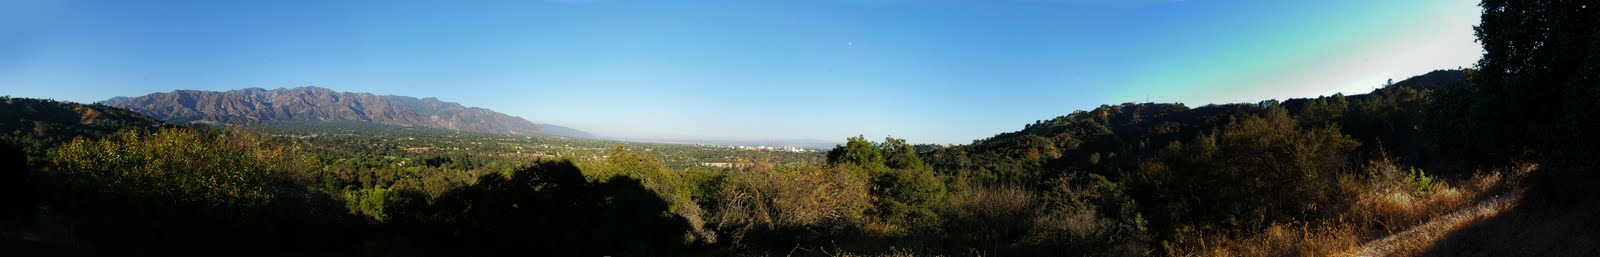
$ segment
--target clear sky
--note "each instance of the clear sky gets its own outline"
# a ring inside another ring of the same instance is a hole
[[[1127,102],[1182,102],[1191,106],[1346,93],[1365,93],[1391,78],[1398,80],[1437,69],[1469,67],[1482,52],[1470,33],[1480,11],[1470,0],[1173,1],[1055,0],[975,0],[663,1],[641,0],[478,1],[120,1],[0,0],[0,94],[84,102],[182,89],[225,90],[253,87],[319,86],[344,91],[428,97],[496,110],[538,122],[569,126],[605,136],[690,139],[810,139],[834,141],[860,134],[876,139],[889,134],[917,143],[962,143],[1021,128],[1025,124],[1107,104]]]

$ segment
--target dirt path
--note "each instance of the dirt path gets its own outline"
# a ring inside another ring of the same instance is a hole
[[[1520,192],[1510,192],[1480,202],[1472,206],[1435,219],[1426,223],[1387,237],[1369,242],[1356,249],[1354,256],[1387,256],[1407,246],[1422,246],[1431,245],[1442,236],[1461,227],[1471,221],[1495,215],[1509,207],[1521,198]]]

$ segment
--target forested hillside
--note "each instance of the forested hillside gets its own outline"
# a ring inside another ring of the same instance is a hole
[[[0,99],[0,132],[4,133],[3,137],[7,142],[32,149],[43,149],[79,136],[94,136],[106,134],[127,128],[148,128],[164,124],[156,119],[125,109],[95,104],[82,104],[39,99],[17,98],[7,96]]]
[[[1466,83],[1463,70],[1444,70],[1418,76],[1362,95],[1338,95],[1247,104],[1211,105],[1191,109],[1181,104],[1135,104],[1109,105],[1027,125],[1020,131],[1001,134],[966,145],[933,148],[923,154],[935,172],[961,180],[1026,188],[1047,211],[1030,215],[1091,215],[1111,226],[1134,227],[1126,240],[1143,241],[1168,252],[1209,246],[1186,244],[1206,239],[1218,240],[1284,226],[1337,222],[1356,223],[1344,219],[1371,211],[1355,201],[1371,192],[1391,190],[1386,185],[1410,184],[1419,190],[1442,186],[1416,180],[1441,173],[1465,179],[1471,171],[1440,172],[1424,166],[1423,156],[1433,156],[1423,142],[1424,118],[1436,91],[1457,89]],[[1315,255],[1322,249],[1303,249]]]

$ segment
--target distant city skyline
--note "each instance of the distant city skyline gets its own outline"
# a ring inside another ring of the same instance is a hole
[[[1035,121],[1122,102],[1182,102],[1190,106],[1368,92],[1391,78],[1397,81],[1433,70],[1470,67],[1482,52],[1471,33],[1480,13],[1474,0],[1376,1],[1096,1],[1092,0],[938,1],[884,0],[776,1],[402,1],[56,1],[0,0],[0,66],[0,95],[87,102],[182,89],[222,91],[254,87],[268,88],[314,86],[340,91],[436,98],[611,137],[692,140],[838,141],[860,134],[878,141],[888,134],[915,143],[961,144],[1020,128]]]

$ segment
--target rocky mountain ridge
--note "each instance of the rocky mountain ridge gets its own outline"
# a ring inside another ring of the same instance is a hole
[[[589,134],[575,129],[548,124],[537,124],[522,118],[483,108],[464,106],[458,103],[442,101],[433,97],[423,98],[365,93],[341,92],[319,87],[297,87],[272,89],[252,88],[226,91],[178,90],[135,97],[118,97],[99,102],[106,105],[124,108],[172,123],[219,123],[242,124],[282,121],[355,121],[404,126],[416,126],[473,132],[524,135],[542,135],[576,137],[593,137]]]

